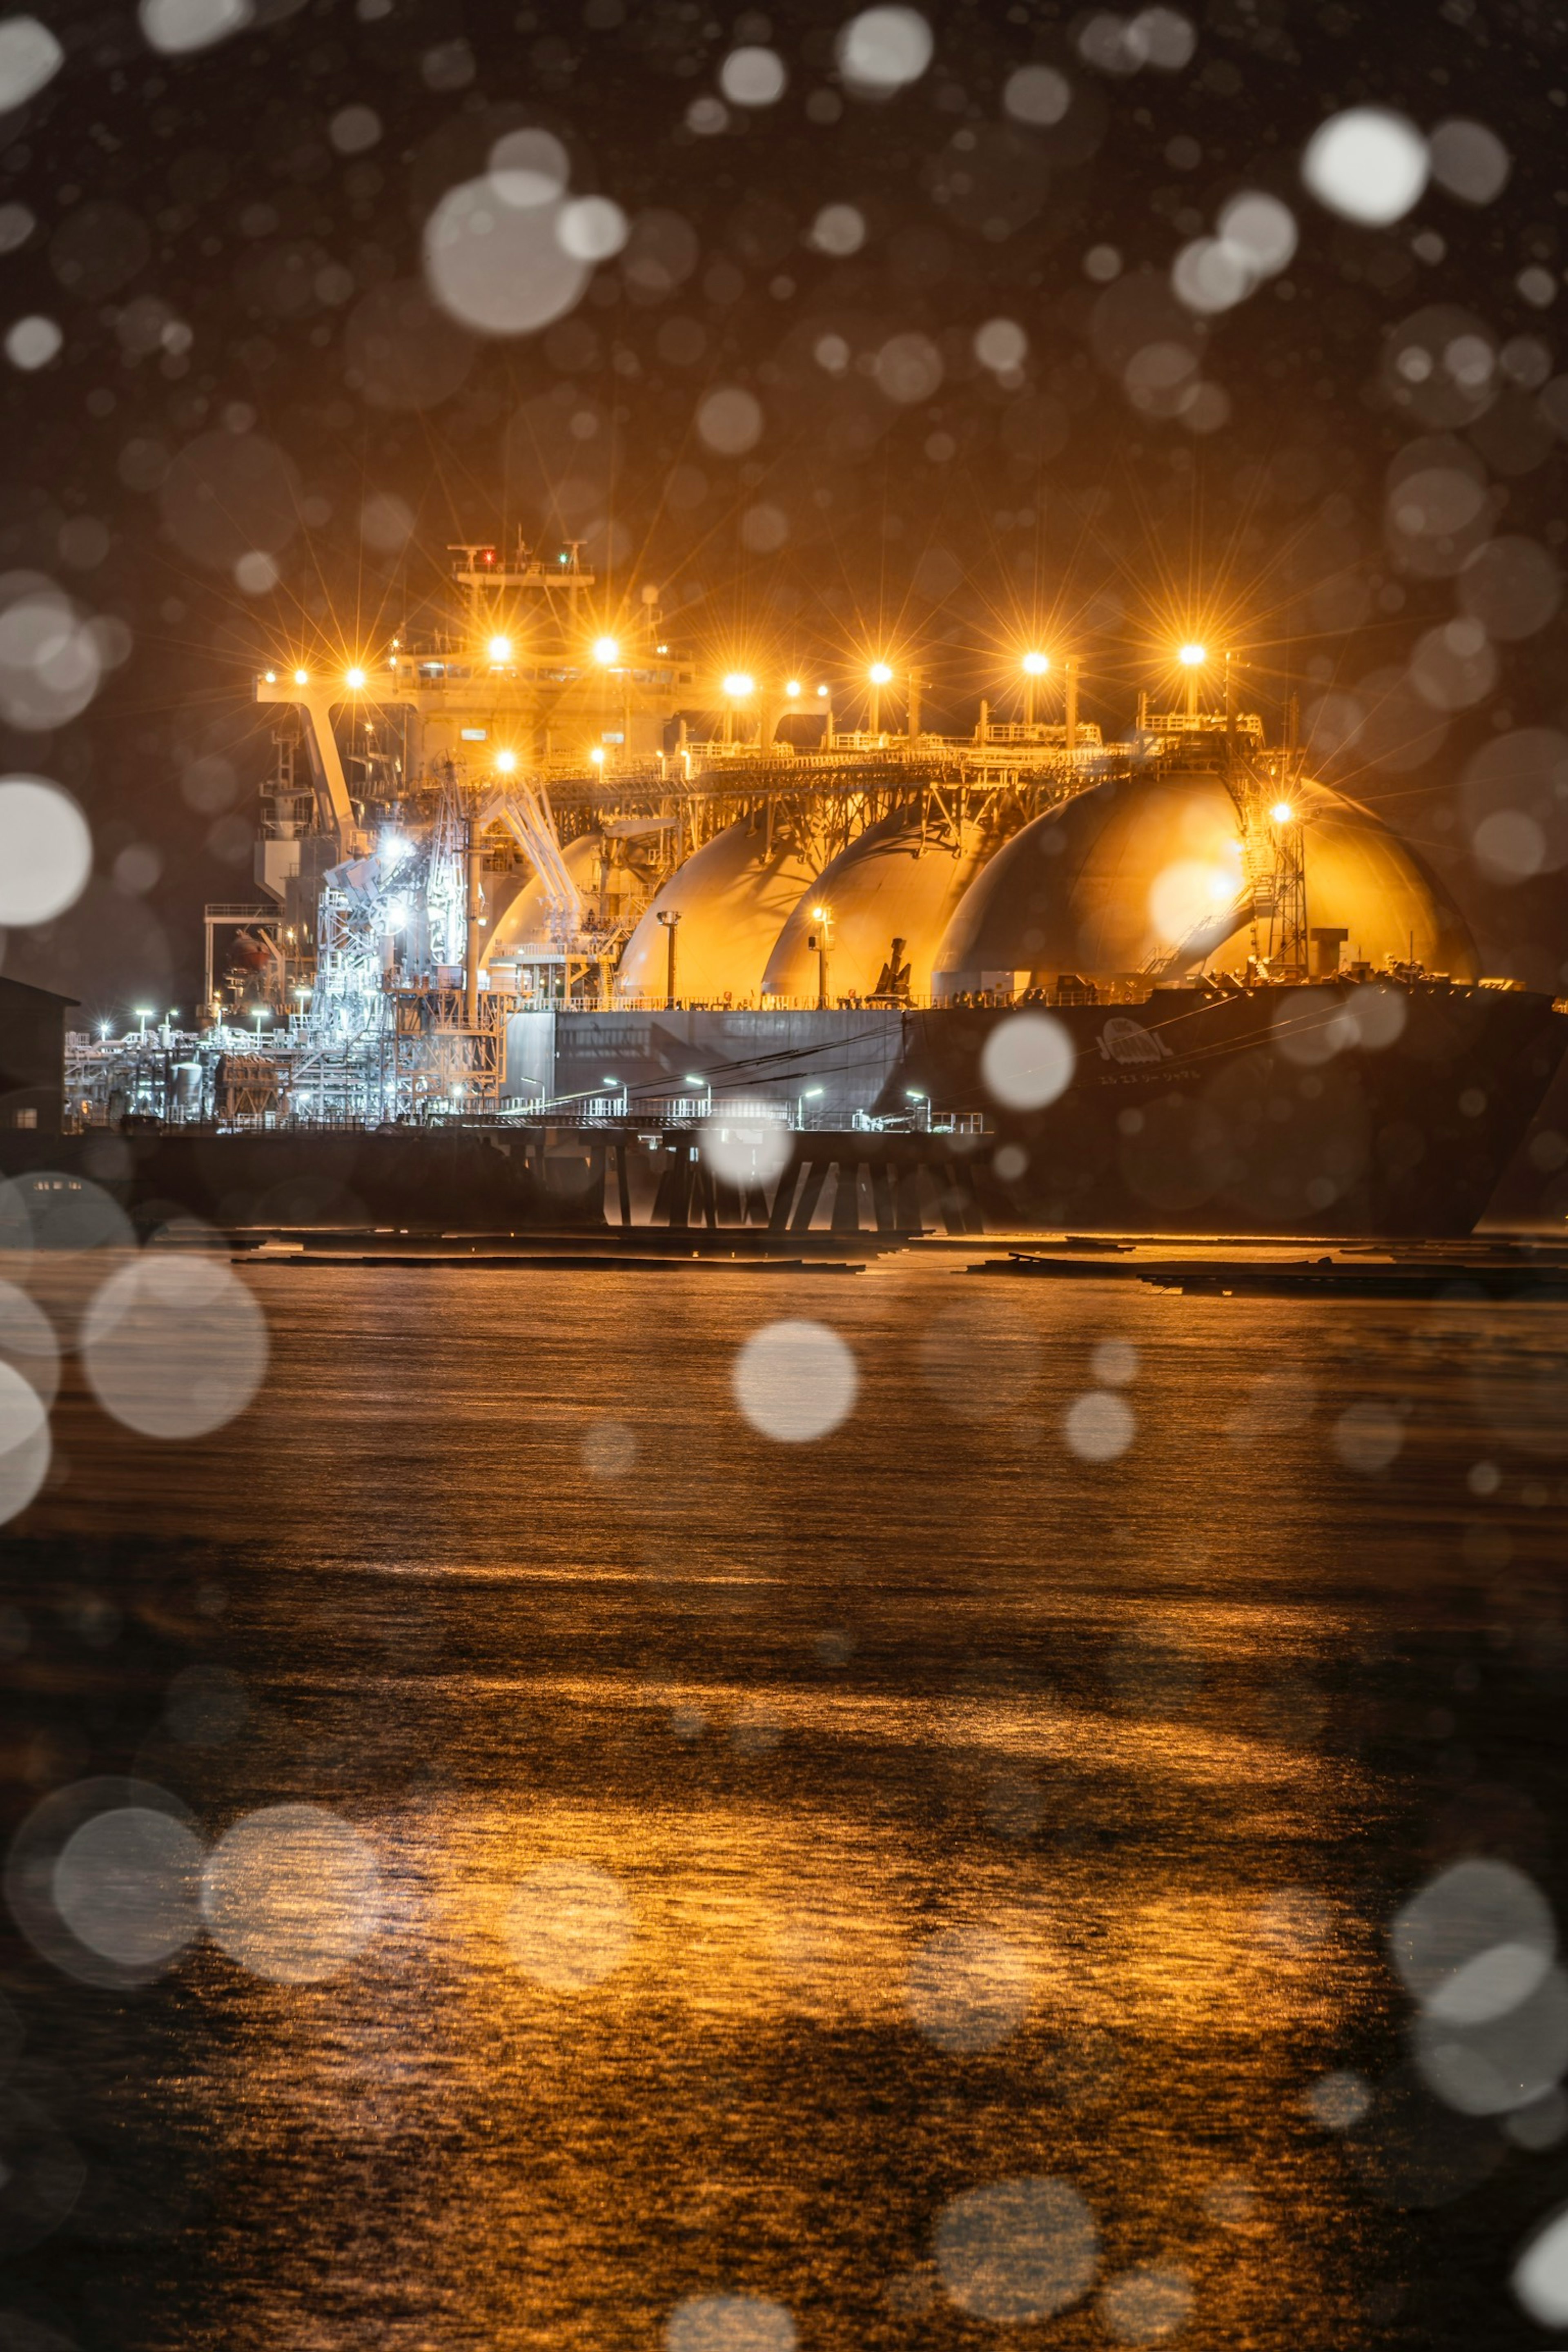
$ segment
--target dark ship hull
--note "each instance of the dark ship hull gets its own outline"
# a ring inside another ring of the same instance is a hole
[[[984,1079],[985,1042],[1010,1015],[1006,1011],[955,1008],[910,1014],[900,1082],[956,1114],[985,1112],[988,1131],[971,1159],[975,1193],[988,1229],[1031,1224],[1110,1230],[1440,1236],[1468,1234],[1483,1213],[1568,1047],[1568,1019],[1542,994],[1417,982],[1402,987],[1263,989],[1216,997],[1188,990],[1161,990],[1139,1006],[1051,1006],[1077,1049],[1071,1081],[1058,1099],[1037,1110],[999,1108]]]
[[[1568,1047],[1568,1021],[1544,995],[1419,982],[1352,987],[1261,988],[1228,995],[1162,988],[1141,1003],[1043,1006],[1067,1083],[1037,1108],[1007,1108],[988,1078],[987,1046],[1021,1016],[1007,1006],[780,1015],[722,1011],[554,1015],[548,1054],[556,1093],[613,1056],[630,1114],[603,1106],[605,1115],[374,1132],[296,1129],[5,1136],[4,1173],[55,1170],[89,1178],[118,1198],[142,1230],[183,1213],[225,1230],[574,1231],[656,1227],[756,1233],[1066,1230],[1438,1237],[1466,1234],[1483,1213]],[[706,1165],[700,1120],[669,1113],[695,1059],[708,1074],[715,1122],[763,1129],[766,1109],[813,1112],[805,1129],[773,1126],[772,1163],[750,1184],[727,1183]]]

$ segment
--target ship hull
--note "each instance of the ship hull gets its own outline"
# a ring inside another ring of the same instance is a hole
[[[88,1178],[117,1198],[143,1230],[184,1213],[226,1231],[573,1232],[637,1227],[899,1233],[936,1224],[954,1233],[1039,1230],[1447,1237],[1466,1234],[1481,1217],[1568,1047],[1568,1021],[1544,995],[1416,984],[1409,988],[1260,990],[1228,997],[1163,989],[1141,1004],[829,1013],[781,1018],[743,1013],[552,1016],[548,1067],[553,1080],[612,1060],[633,1116],[384,1131],[272,1129],[3,1136],[0,1171],[20,1179],[45,1169]],[[765,1174],[738,1187],[708,1168],[700,1122],[655,1109],[686,1087],[693,1064],[704,1071],[718,1121],[728,1100],[810,1118],[804,1126],[773,1125]],[[1028,1023],[1041,1054],[1022,1055],[1026,1095],[1049,1081],[1050,1100],[1010,1104]]]
[[[1041,1014],[1071,1042],[1071,1077],[1053,1101],[1035,1108],[1006,1107],[986,1081],[986,1050],[1015,1014],[1002,1010],[944,1008],[910,1015],[899,1090],[917,1087],[945,1112],[984,1115],[988,1131],[973,1158],[975,1190],[988,1228],[1039,1224],[1105,1230],[1443,1236],[1468,1234],[1483,1213],[1568,1047],[1568,1021],[1547,997],[1512,991],[1416,986],[1262,991],[1215,998],[1194,991],[1162,990],[1140,1006],[1057,1006]]]

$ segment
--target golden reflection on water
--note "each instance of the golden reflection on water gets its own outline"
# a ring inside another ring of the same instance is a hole
[[[535,1276],[258,1273],[275,1349],[267,1392],[250,1415],[196,1446],[158,1454],[68,1401],[61,1439],[79,1470],[49,1503],[51,1522],[95,1534],[130,1516],[154,1539],[195,1530],[222,1601],[209,1645],[253,1695],[244,1734],[205,1752],[150,1731],[138,1768],[186,1797],[210,1835],[253,1806],[306,1801],[340,1810],[380,1859],[382,1922],[362,1957],[329,1983],[274,1984],[203,1944],[176,1979],[186,2055],[163,2085],[225,2184],[193,2239],[195,2333],[149,2325],[139,2345],[654,2347],[683,2295],[749,2292],[788,2306],[804,2347],[963,2346],[1002,2339],[954,2308],[932,2256],[943,2208],[968,2189],[1031,2174],[1071,2179],[1098,2221],[1100,2281],[1150,2263],[1191,2282],[1194,2346],[1340,2347],[1390,2341],[1403,2286],[1396,2228],[1302,2103],[1315,2076],[1362,2060],[1392,2006],[1365,1864],[1396,1803],[1337,1696],[1358,1651],[1413,1608],[1443,1616],[1445,1580],[1405,1497],[1347,1477],[1324,1433],[1347,1393],[1405,1388],[1451,1444],[1474,1408],[1424,1369],[1398,1310],[1191,1300],[1087,1286],[991,1285],[978,1302],[952,1276],[893,1265],[855,1280]],[[849,1426],[816,1446],[770,1444],[734,1412],[727,1368],[745,1332],[780,1313],[825,1318],[857,1349],[863,1391]],[[627,1910],[580,1990],[558,1990],[528,1968],[515,1908],[531,1873],[602,1873]],[[1132,1446],[1106,1464],[1075,1459],[1061,1427],[1106,1337],[1137,1348]],[[584,1433],[610,1419],[635,1433],[636,1460],[616,1478],[584,1466]],[[1050,2323],[1053,2345],[1115,2341],[1092,2294]],[[955,1330],[973,1371],[962,1412],[953,1407]]]

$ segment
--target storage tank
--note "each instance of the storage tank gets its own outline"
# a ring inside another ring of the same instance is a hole
[[[815,877],[813,866],[783,830],[776,828],[770,849],[763,816],[739,820],[711,838],[663,883],[629,938],[616,977],[616,993],[622,998],[647,997],[662,1000],[666,993],[668,935],[658,916],[664,910],[679,911],[677,995],[683,1002],[746,1003],[757,1000],[769,955],[789,914]]]
[[[818,957],[806,943],[818,928],[813,909],[824,906],[830,913],[829,993],[836,1000],[845,994],[870,995],[876,989],[896,937],[905,941],[901,959],[910,966],[910,992],[917,1002],[930,997],[932,961],[951,918],[998,836],[966,825],[960,842],[905,812],[897,812],[867,829],[834,858],[799,900],[779,935],[763,979],[763,998],[816,1003],[820,980]]]
[[[1206,969],[1240,974],[1253,944],[1237,803],[1219,774],[1196,771],[1107,782],[1027,824],[985,865],[954,914],[935,957],[932,993],[939,1000],[964,992],[1054,986],[1066,974],[1100,984],[1136,980],[1158,968],[1163,978]],[[1305,780],[1289,795],[1302,820],[1308,930],[1314,970],[1406,959],[1468,980],[1479,970],[1473,943],[1453,900],[1412,849],[1370,811],[1320,784]]]
[[[482,959],[484,964],[525,960],[530,950],[542,953],[556,947],[549,929],[550,907],[540,877],[531,872],[490,925]],[[594,832],[576,836],[562,845],[562,855],[568,871],[585,902],[593,902],[605,846],[601,834]]]

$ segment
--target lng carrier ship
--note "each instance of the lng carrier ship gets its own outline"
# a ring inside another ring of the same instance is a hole
[[[150,1183],[227,1223],[583,1224],[971,1231],[1049,1225],[1230,1232],[1461,1234],[1475,1223],[1563,1056],[1568,1023],[1549,1000],[1485,976],[1458,908],[1414,851],[1372,813],[1308,775],[1289,708],[1274,735],[1240,702],[1240,664],[1196,641],[1172,651],[1170,708],[1145,694],[1124,741],[1079,719],[1077,664],[1022,649],[1010,715],[982,706],[972,735],[927,731],[918,669],[869,659],[849,683],[705,665],[677,650],[653,587],[607,626],[579,546],[531,547],[456,547],[440,626],[405,626],[380,648],[289,648],[254,681],[273,729],[251,898],[206,909],[206,1003],[201,1025],[73,1043],[68,1111],[129,1132]]]

